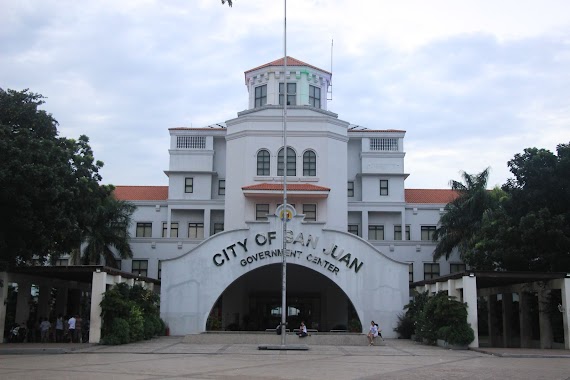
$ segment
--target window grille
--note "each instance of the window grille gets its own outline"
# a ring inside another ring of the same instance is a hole
[[[370,141],[370,150],[373,151],[398,151],[398,139],[396,138],[371,138]]]
[[[206,136],[177,136],[177,148],[182,149],[206,149]]]

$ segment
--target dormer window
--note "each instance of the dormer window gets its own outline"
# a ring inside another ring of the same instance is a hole
[[[287,105],[296,105],[296,83],[287,83]],[[279,105],[283,105],[284,89],[284,83],[279,83]]]
[[[260,85],[262,86],[255,87],[255,108],[263,106],[267,104],[267,85]]]
[[[310,85],[309,88],[309,105],[314,107],[317,108],[321,108],[321,89],[318,87]]]

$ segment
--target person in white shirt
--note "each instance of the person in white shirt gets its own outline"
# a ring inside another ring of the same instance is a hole
[[[374,344],[374,338],[378,336],[378,328],[374,321],[371,321],[371,324],[369,332],[367,336],[369,341],[369,346],[375,345]]]
[[[43,343],[47,343],[49,340],[49,331],[51,327],[51,323],[49,322],[47,318],[43,318],[43,320],[40,325],[41,335],[41,342]]]
[[[302,321],[300,327],[299,326],[299,331],[298,335],[300,338],[308,336],[306,325],[305,326],[304,321]]]
[[[73,344],[74,341],[76,324],[76,320],[74,316],[72,316],[68,321],[68,325],[69,325],[68,329],[70,338],[70,340]]]

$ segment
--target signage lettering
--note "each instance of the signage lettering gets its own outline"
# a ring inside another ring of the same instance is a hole
[[[295,236],[292,230],[287,230],[285,236],[286,243],[311,248],[317,252],[306,254],[307,261],[313,264],[321,267],[336,275],[340,272],[340,268],[334,264],[334,260],[345,265],[350,270],[354,269],[357,274],[364,264],[364,263],[350,253],[339,247],[334,243],[328,248],[322,248],[322,254],[330,257],[330,259],[325,259],[319,256],[317,251],[319,236],[305,235],[301,232]],[[247,238],[242,241],[237,241],[216,253],[212,257],[213,263],[219,267],[235,258],[241,257],[239,261],[242,267],[264,260],[282,256],[282,249],[275,249],[260,251],[254,254],[244,255],[248,253]],[[277,238],[277,231],[270,231],[266,233],[257,233],[254,238],[256,245],[262,247],[266,245],[271,245],[273,240]],[[300,259],[303,254],[303,250],[285,250],[285,256]]]

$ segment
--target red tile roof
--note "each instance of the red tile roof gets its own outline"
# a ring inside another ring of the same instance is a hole
[[[133,201],[138,200],[168,200],[168,186],[116,186],[115,188],[114,195],[116,199]]]
[[[291,66],[306,66],[332,75],[331,73],[327,71],[301,61],[296,59],[289,56],[287,56],[287,63],[288,67]],[[284,58],[281,58],[274,61],[257,67],[246,71],[244,72],[247,73],[256,70],[272,66],[284,66]]]
[[[435,203],[446,204],[454,200],[458,195],[456,191],[449,189],[405,189],[405,199],[406,203]]]
[[[168,200],[168,186],[116,186],[114,195],[117,199],[134,201],[139,200]],[[446,204],[455,199],[459,195],[456,191],[445,189],[405,189],[405,199],[407,203]],[[274,183],[263,183],[255,185],[245,186],[241,190],[268,191],[283,191],[283,184]],[[330,188],[309,184],[302,184],[296,183],[287,185],[288,191],[330,191]]]
[[[330,188],[318,186],[310,184],[287,184],[287,191],[330,191]],[[242,187],[242,190],[249,190],[282,191],[283,189],[283,184],[273,183],[264,183],[260,184],[247,186]]]

